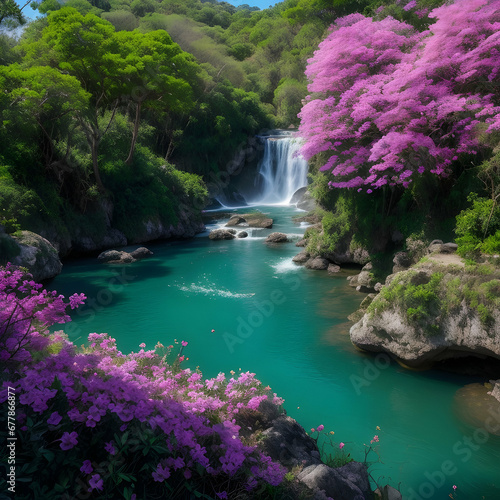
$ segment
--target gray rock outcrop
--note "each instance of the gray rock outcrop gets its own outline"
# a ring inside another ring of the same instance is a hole
[[[316,443],[295,420],[285,415],[281,415],[272,421],[272,425],[262,432],[261,450],[266,454],[288,468],[297,467],[304,467],[296,478],[316,493],[315,499],[331,497],[336,499],[353,500],[367,500],[373,497],[371,492],[367,470],[364,464],[353,462],[338,468],[330,468],[321,461],[320,454]]]
[[[12,264],[17,266],[26,267],[33,276],[35,281],[41,281],[52,278],[59,274],[62,269],[62,264],[59,258],[58,253],[54,246],[47,240],[38,234],[28,231],[22,231],[11,237],[19,247],[20,253],[12,260]]]
[[[319,257],[310,258],[310,259],[306,261],[305,266],[306,268],[316,270],[326,270],[330,264],[329,260],[326,259],[318,256]]]
[[[426,367],[437,361],[468,356],[500,358],[500,317],[499,270],[491,275],[480,275],[470,274],[455,265],[445,265],[429,262],[398,273],[389,277],[382,293],[375,297],[365,314],[350,330],[351,341],[358,347],[366,351],[390,353],[407,365],[413,367]],[[489,299],[483,294],[489,294]]]

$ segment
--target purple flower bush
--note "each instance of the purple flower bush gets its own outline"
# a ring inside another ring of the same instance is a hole
[[[253,373],[246,372],[228,380],[223,373],[212,379],[204,379],[199,370],[183,369],[180,353],[173,354],[174,345],[165,347],[158,343],[154,350],[141,350],[125,355],[117,349],[115,340],[104,334],[90,333],[88,347],[77,349],[62,332],[48,333],[48,326],[70,320],[65,311],[67,307],[76,307],[84,301],[84,295],[73,295],[69,304],[54,292],[47,292],[16,269],[9,267],[0,271],[0,338],[3,361],[1,403],[7,399],[7,386],[15,387],[17,400],[18,440],[23,446],[18,455],[20,465],[18,474],[19,498],[61,498],[62,493],[89,498],[148,498],[186,498],[189,491],[211,498],[264,484],[279,485],[287,471],[242,439],[237,414],[257,410],[261,402],[268,399],[280,406],[284,401],[261,386]],[[182,349],[188,345],[182,340]]]
[[[331,171],[334,177],[330,187],[364,189],[368,192],[386,185],[409,185],[415,177],[427,172],[442,177],[448,176],[453,162],[463,153],[476,154],[480,147],[480,135],[487,143],[487,137],[500,129],[500,103],[497,84],[500,68],[500,13],[497,2],[492,0],[458,0],[453,4],[441,6],[428,14],[437,21],[426,31],[420,33],[410,25],[388,17],[377,22],[358,13],[339,19],[308,63],[306,74],[310,82],[308,96],[300,114],[300,133],[306,140],[301,152],[307,160],[317,155],[323,170]],[[405,7],[408,11],[416,6],[416,2],[409,2]]]

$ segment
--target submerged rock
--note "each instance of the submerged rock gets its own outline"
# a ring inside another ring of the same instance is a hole
[[[500,436],[500,401],[496,399],[492,393],[493,385],[489,384],[472,383],[467,385],[460,389],[455,393],[454,404],[455,413],[462,422],[475,429],[483,429],[490,434]]]
[[[43,281],[57,276],[61,271],[63,266],[59,258],[57,251],[49,241],[37,234],[29,231],[21,231],[11,238],[19,246],[19,254],[12,259],[12,264],[17,266],[26,267],[33,276],[35,281]]]

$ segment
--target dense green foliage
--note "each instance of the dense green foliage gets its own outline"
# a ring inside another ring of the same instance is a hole
[[[368,306],[367,313],[373,315],[379,315],[387,309],[396,307],[409,324],[421,331],[428,336],[436,335],[442,332],[443,322],[448,318],[455,318],[465,306],[478,316],[483,327],[489,328],[493,319],[493,314],[500,305],[500,287],[498,277],[498,272],[492,264],[468,266],[465,270],[446,266],[433,273],[425,272],[418,270],[411,270],[400,273],[392,280],[390,284],[382,289],[379,296]]]
[[[47,16],[29,24],[18,41],[4,33],[0,38],[0,112],[2,118],[0,156],[0,205],[5,223],[10,220],[24,228],[38,230],[51,222],[59,232],[71,233],[76,223],[88,232],[105,230],[102,198],[113,201],[113,225],[131,236],[141,230],[144,221],[154,219],[174,224],[178,221],[179,206],[203,208],[206,193],[199,177],[191,177],[181,171],[199,175],[208,183],[228,165],[238,147],[251,136],[266,128],[298,126],[297,115],[307,94],[306,64],[336,18],[358,12],[378,20],[391,16],[422,31],[435,21],[427,14],[444,0],[419,0],[412,9],[405,0],[286,0],[262,11],[245,4],[237,8],[226,2],[193,0],[155,2],[143,0],[45,0],[39,3],[39,11]],[[326,213],[322,230],[311,231],[309,251],[330,252],[337,246],[366,246],[372,255],[400,247],[408,237],[454,239],[455,216],[462,211],[456,232],[463,254],[497,252],[498,167],[486,167],[498,138],[488,137],[488,150],[482,157],[462,154],[453,166],[453,175],[440,182],[424,174],[406,190],[392,186],[370,195],[333,191],[328,188],[329,175],[318,171],[321,154],[311,164],[312,191]],[[467,198],[476,192],[483,208]],[[466,229],[473,219],[475,234]],[[483,224],[482,235],[476,228]]]

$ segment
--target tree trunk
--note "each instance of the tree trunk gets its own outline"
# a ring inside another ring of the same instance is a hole
[[[105,189],[101,179],[98,164],[98,142],[97,138],[93,134],[91,145],[91,151],[94,175],[99,192],[105,193]]]
[[[135,118],[133,134],[129,153],[125,163],[129,165],[132,163],[137,139],[139,130],[140,116],[141,109],[142,105],[142,101],[139,100],[136,107],[136,114]]]

